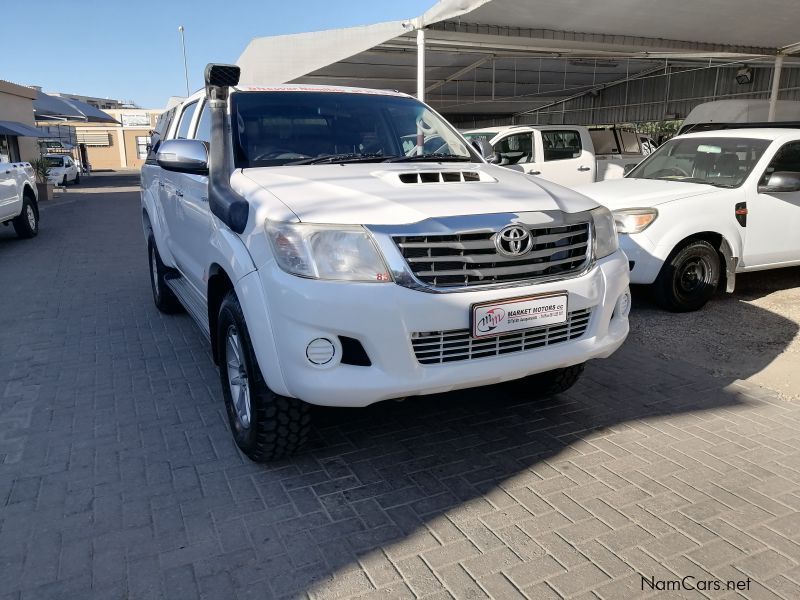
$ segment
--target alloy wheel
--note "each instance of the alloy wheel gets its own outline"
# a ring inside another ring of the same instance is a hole
[[[249,383],[240,335],[236,327],[232,324],[228,329],[226,335],[226,362],[229,388],[237,419],[243,428],[249,428],[251,421],[251,407]]]

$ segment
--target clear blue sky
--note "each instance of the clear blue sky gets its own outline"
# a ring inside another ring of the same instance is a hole
[[[41,85],[45,90],[133,100],[142,107],[161,108],[170,95],[186,95],[178,29],[179,24],[185,27],[191,91],[201,87],[203,67],[209,62],[235,62],[251,38],[359,25],[418,16],[434,4],[435,0],[260,0],[137,0],[129,2],[85,0],[45,0],[37,2],[2,0],[2,43],[4,60],[0,61],[0,78],[25,85]]]

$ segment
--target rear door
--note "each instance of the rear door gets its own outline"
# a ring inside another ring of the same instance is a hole
[[[567,127],[556,129],[544,129],[536,132],[537,138],[537,151],[536,170],[540,172],[540,176],[556,183],[567,186],[576,186],[595,182],[596,163],[588,136],[582,136],[581,130]]]
[[[0,162],[0,221],[6,220],[8,217],[15,216],[19,209],[19,205],[17,201],[17,185],[14,170],[9,162]]]
[[[162,140],[167,138],[176,110],[172,108],[160,116],[152,136],[146,159],[141,172],[141,182],[143,197],[147,199],[157,214],[149,215],[153,219],[158,219],[164,237],[163,242],[168,239],[168,228],[164,227],[165,219],[162,202],[161,193],[163,184],[162,177],[162,170],[157,161],[157,151]],[[167,249],[161,248],[162,253]]]
[[[746,222],[747,234],[744,251],[744,263],[747,268],[753,268],[792,263],[800,263],[800,191],[759,193],[755,184],[748,190],[749,200],[746,207]],[[778,150],[757,183],[766,185],[773,172],[784,172],[795,173],[800,177],[800,141],[793,141],[785,144]]]

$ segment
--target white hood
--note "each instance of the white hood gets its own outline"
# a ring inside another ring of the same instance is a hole
[[[675,200],[718,192],[719,188],[710,185],[675,181],[625,178],[621,179],[608,180],[578,187],[576,190],[612,210],[636,207],[651,207]]]
[[[597,207],[595,203],[569,189],[502,168],[480,163],[413,164],[405,163],[351,163],[343,165],[306,165],[244,169],[243,175],[278,199],[303,222],[342,224],[402,224],[418,222],[428,218],[475,214],[559,210],[566,212],[579,212]],[[481,180],[431,183],[403,183],[400,174],[416,180],[416,173],[441,173],[453,174],[460,172],[477,173]]]

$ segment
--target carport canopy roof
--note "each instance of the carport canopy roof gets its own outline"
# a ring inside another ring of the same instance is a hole
[[[242,70],[242,84],[319,83],[397,89],[411,94],[417,91],[416,29],[426,28],[426,100],[448,112],[482,112],[509,113],[618,82],[632,76],[656,71],[668,61],[771,62],[776,54],[800,51],[800,7],[795,0],[702,0],[450,0],[441,0],[424,14],[411,19],[351,28],[253,39],[237,61]]]

